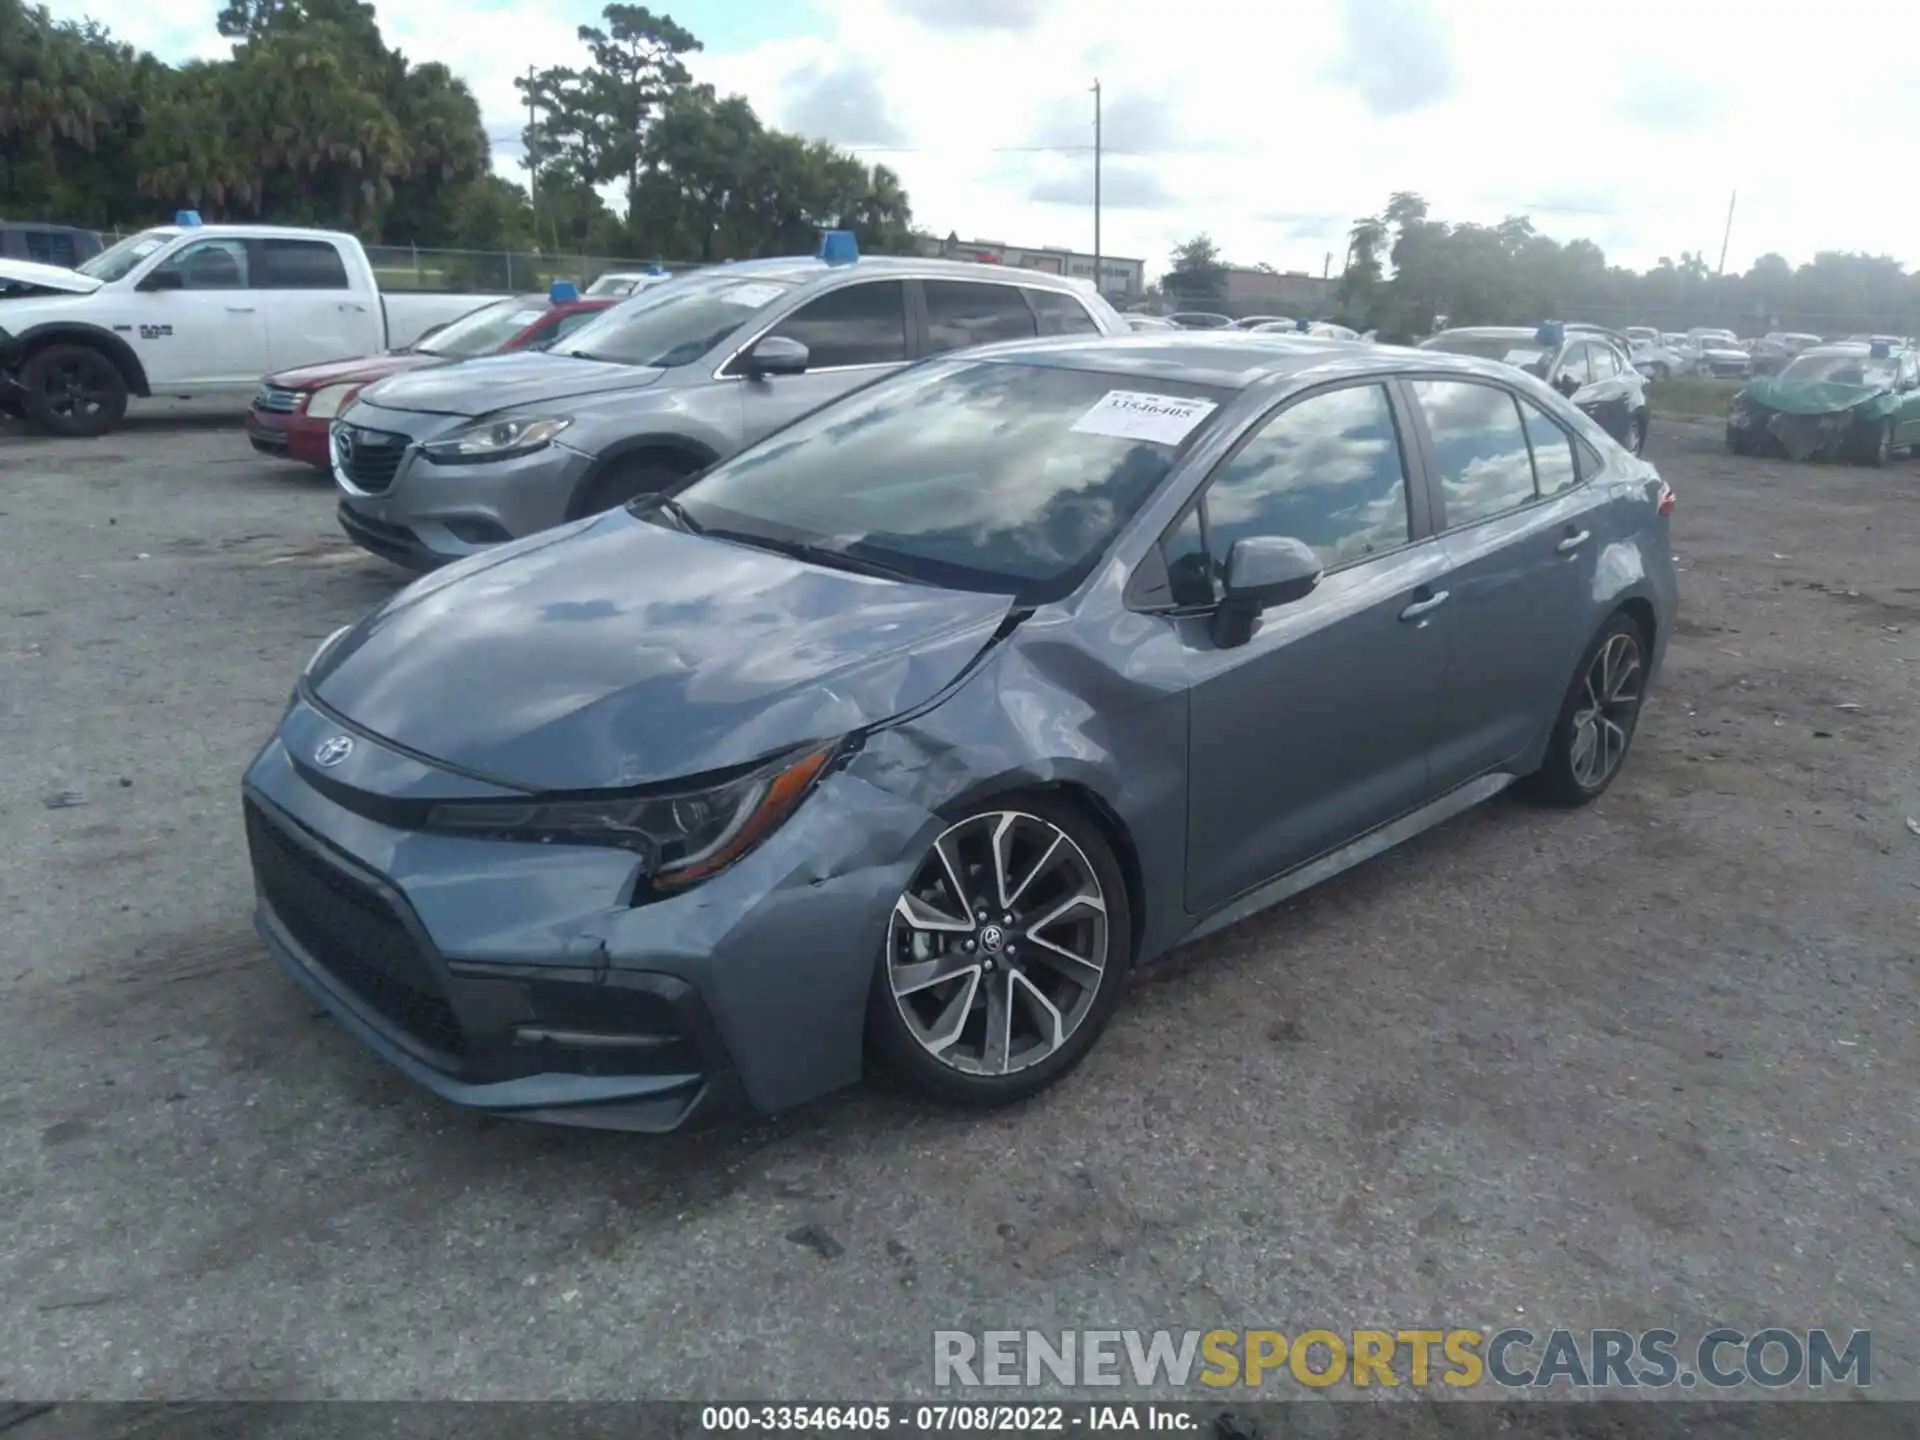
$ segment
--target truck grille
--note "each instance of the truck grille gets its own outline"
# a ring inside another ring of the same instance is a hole
[[[390,1025],[448,1062],[457,1061],[467,1054],[466,1037],[429,964],[388,901],[376,891],[290,838],[250,800],[245,807],[246,832],[256,882],[275,914],[315,964]]]
[[[263,385],[257,393],[253,402],[255,408],[265,412],[291,414],[299,411],[306,397],[301,391],[270,385]]]
[[[405,436],[353,426],[336,424],[332,433],[332,446],[335,459],[343,474],[359,489],[370,494],[384,493],[391,486],[410,441]]]

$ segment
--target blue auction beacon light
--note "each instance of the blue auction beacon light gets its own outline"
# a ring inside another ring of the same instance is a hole
[[[203,223],[200,213],[196,210],[182,210],[177,212],[173,222],[178,226],[189,228],[197,228],[202,227]]]
[[[1545,321],[1540,324],[1535,333],[1535,342],[1546,348],[1558,348],[1565,340],[1565,330],[1562,322],[1552,321]]]
[[[669,273],[664,266],[658,263],[654,263],[648,267],[646,272],[649,276],[658,277],[666,277]]]
[[[1297,333],[1305,334],[1309,332],[1311,323],[1309,319],[1305,318],[1301,318],[1295,321],[1295,329]]]
[[[1877,359],[1886,359],[1891,357],[1891,346],[1885,341],[1870,342],[1870,357]]]
[[[852,231],[832,230],[824,233],[818,257],[829,265],[837,266],[855,263],[859,257],[856,237]]]
[[[563,280],[555,280],[550,287],[549,298],[554,305],[573,303],[579,299],[579,292],[574,282]]]

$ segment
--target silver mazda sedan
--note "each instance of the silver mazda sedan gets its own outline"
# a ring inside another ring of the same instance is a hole
[[[427,576],[321,646],[243,785],[260,933],[277,961],[377,1053],[446,1099],[506,1116],[657,1131],[792,1106],[854,1081],[875,1061],[937,1098],[990,1106],[1040,1091],[1083,1059],[1120,1002],[1129,969],[1285,898],[1520,782],[1550,804],[1589,802],[1618,776],[1676,617],[1668,486],[1563,398],[1517,368],[1471,358],[1312,339],[1199,333],[1037,340],[943,356],[889,376],[755,444],[690,486],[506,545]]]

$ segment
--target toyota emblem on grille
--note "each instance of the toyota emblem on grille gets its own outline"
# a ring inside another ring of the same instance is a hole
[[[333,736],[323,741],[316,749],[313,754],[314,763],[323,768],[331,768],[343,762],[351,753],[355,745],[351,737],[342,734]]]

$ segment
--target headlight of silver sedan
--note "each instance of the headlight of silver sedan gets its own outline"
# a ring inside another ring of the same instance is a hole
[[[534,415],[512,415],[487,419],[422,447],[422,452],[428,460],[438,464],[468,464],[489,462],[531,453],[546,446],[572,423],[571,419]]]

